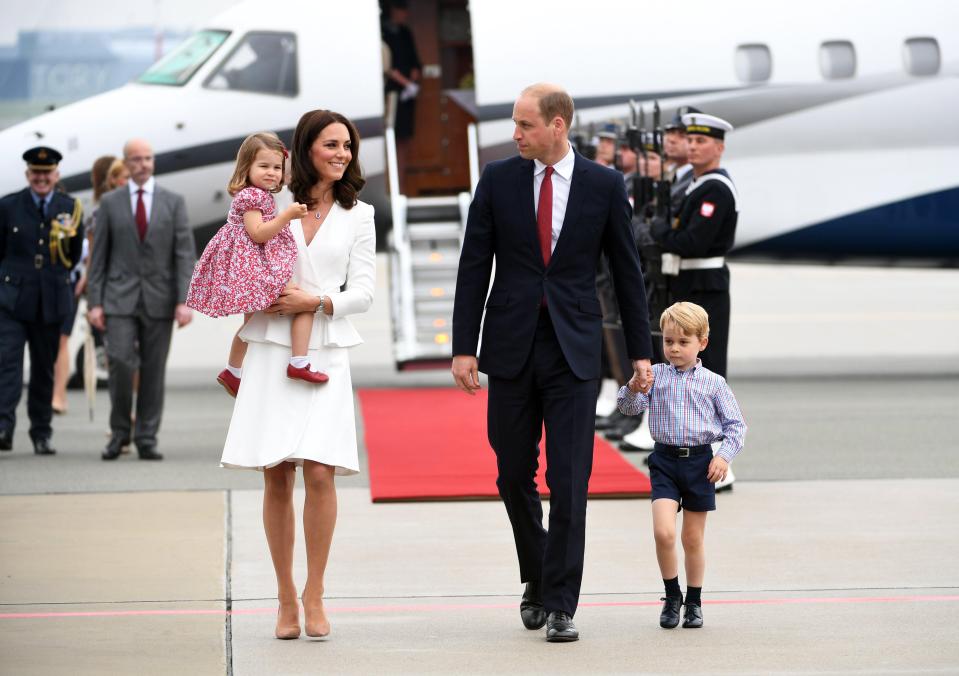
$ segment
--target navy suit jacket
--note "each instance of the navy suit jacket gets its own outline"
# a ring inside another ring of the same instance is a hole
[[[70,271],[81,259],[84,226],[79,222],[75,235],[61,241],[69,267],[58,256],[53,259],[49,242],[52,220],[63,214],[72,215],[75,208],[74,197],[55,191],[46,208],[46,217],[42,223],[29,187],[0,199],[0,306],[18,321],[44,323],[61,323],[74,308],[73,289],[70,280]]]
[[[606,253],[617,293],[628,351],[633,360],[652,356],[646,295],[637,251],[631,232],[631,212],[621,174],[576,155],[564,223],[548,266],[544,266],[539,243],[533,199],[533,161],[515,157],[486,165],[470,207],[458,272],[453,317],[453,355],[476,355],[482,321],[483,327],[479,369],[492,376],[511,379],[519,373],[530,354],[542,299],[545,295],[559,344],[573,374],[583,380],[601,377],[602,313],[596,292],[596,274],[601,251]],[[496,266],[495,277],[487,298],[494,258]]]

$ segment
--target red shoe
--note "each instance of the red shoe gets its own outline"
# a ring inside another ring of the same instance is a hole
[[[225,369],[217,375],[217,381],[226,391],[231,397],[236,397],[240,386],[241,379],[233,375],[228,369]]]
[[[296,368],[292,364],[288,364],[287,369],[287,377],[291,379],[297,379],[316,384],[321,384],[326,382],[330,379],[327,374],[316,371],[312,371],[307,367]]]

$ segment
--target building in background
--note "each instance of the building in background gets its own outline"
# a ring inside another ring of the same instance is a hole
[[[25,30],[19,32],[14,46],[0,47],[0,128],[4,128],[43,112],[123,85],[140,75],[154,62],[188,36],[188,32],[165,31],[157,33],[153,27],[133,27],[119,30]]]

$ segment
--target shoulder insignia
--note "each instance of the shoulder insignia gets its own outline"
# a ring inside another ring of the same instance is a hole
[[[701,206],[700,211],[700,215],[706,218],[710,218],[713,214],[715,210],[715,204],[711,202],[704,201]]]

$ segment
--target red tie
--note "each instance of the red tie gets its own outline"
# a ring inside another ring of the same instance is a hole
[[[135,218],[138,235],[141,242],[144,241],[147,230],[147,219],[145,206],[143,198],[144,190],[141,188],[136,191],[138,195]]]
[[[547,166],[540,190],[537,213],[537,220],[538,232],[544,265],[548,265],[551,255],[552,229],[552,208],[553,196],[551,175],[554,171],[553,166]]]

